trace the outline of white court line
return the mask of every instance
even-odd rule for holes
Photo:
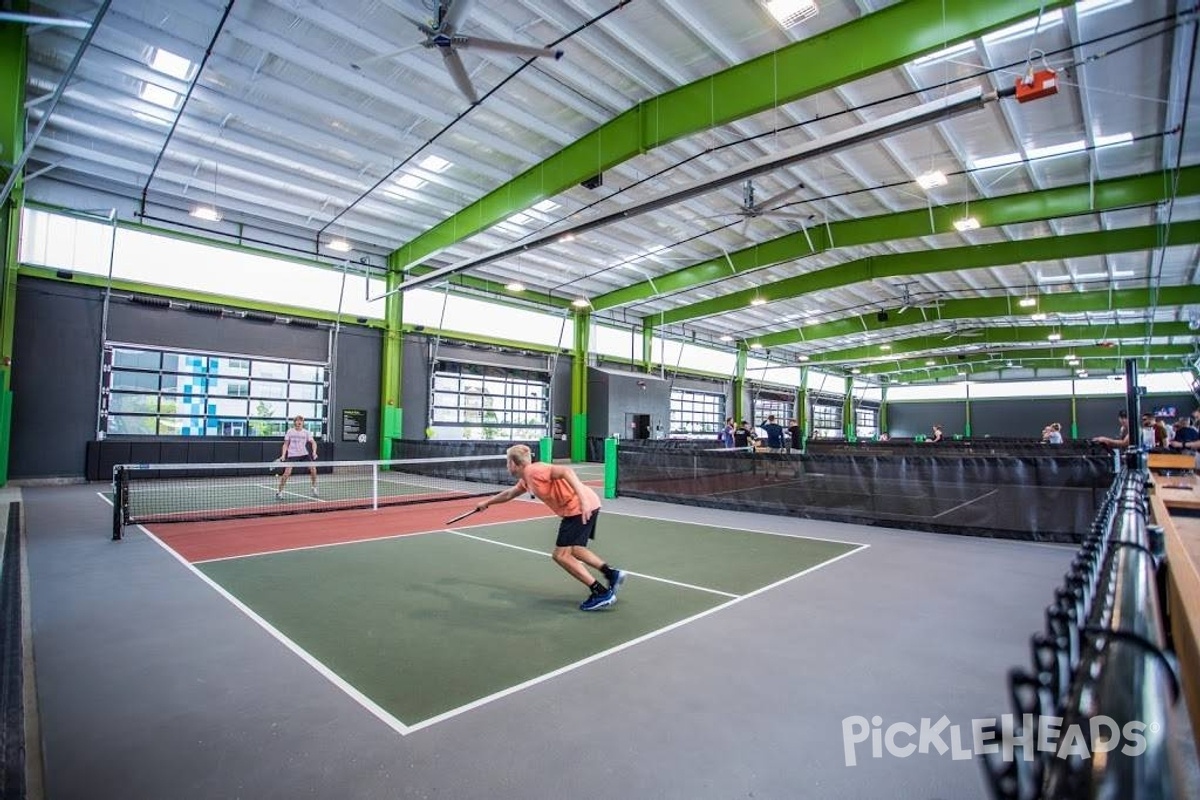
[[[405,734],[414,732],[480,707],[494,701],[539,684],[674,630],[680,627],[705,617],[815,571],[868,547],[864,545],[858,548],[816,565],[805,570],[681,620],[623,643],[514,686],[406,727]]]
[[[673,585],[684,588],[719,595],[730,598],[741,598],[739,595],[701,586],[689,584],[647,574],[624,570],[629,575]],[[550,553],[534,549],[472,535],[448,529],[444,532],[486,543],[509,548],[544,557],[550,557]]]
[[[408,726],[389,713],[330,669],[172,549],[141,524],[136,527],[191,572],[212,588],[255,623],[362,707],[400,735],[405,736],[539,684],[669,632],[787,583],[868,548],[866,544],[859,545],[854,549],[797,573],[693,615],[542,675]],[[489,543],[525,549],[505,543],[483,540]],[[447,531],[460,536],[479,538],[456,531]],[[510,520],[511,524],[530,520]]]
[[[302,498],[308,501],[314,501],[322,503],[329,502],[325,499],[320,497],[315,497],[310,494],[304,494],[284,489],[281,494]],[[265,486],[261,484],[253,484],[258,487],[266,489],[274,493],[278,491],[274,486]]]
[[[190,563],[143,526],[137,525],[139,529],[185,567],[297,656],[334,685],[387,725],[402,735],[409,733],[411,729],[350,684],[272,625],[233,595]]]
[[[790,533],[738,527],[721,524],[704,523],[640,514],[636,515],[613,511],[606,511],[606,519],[617,516],[635,519],[650,519],[660,521],[726,530],[805,539],[841,544],[853,545],[860,548],[870,546],[866,544],[852,541],[812,536],[801,533]],[[711,510],[706,507],[696,507]]]
[[[998,492],[998,489],[993,489],[985,494],[959,504],[930,518],[931,519],[937,519],[956,510],[984,499]]]

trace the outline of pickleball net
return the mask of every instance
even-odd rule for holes
[[[281,491],[278,486],[285,463],[155,464],[128,464],[115,466],[113,476],[114,506],[113,539],[121,538],[125,525],[136,524],[221,520],[356,509],[374,509],[387,506],[433,502],[491,495],[513,486],[514,480],[507,471],[506,457],[502,454],[368,461],[294,462],[292,474]],[[309,465],[318,469],[315,491],[310,478]]]

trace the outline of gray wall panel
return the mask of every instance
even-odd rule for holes
[[[910,438],[920,434],[929,435],[933,424],[941,424],[946,437],[963,434],[966,420],[966,407],[963,401],[938,402],[888,403],[888,432],[891,437]]]
[[[634,438],[634,432],[630,430],[627,420],[627,414],[650,414],[650,429],[652,439],[659,428],[665,438],[668,427],[671,382],[652,375],[620,372],[592,367],[589,371],[589,436],[606,436],[616,433],[623,439]],[[605,398],[603,404],[598,402],[601,397]]]
[[[22,278],[18,280],[15,319],[14,358],[12,368],[13,409],[9,476],[14,479],[38,477],[83,477],[86,442],[94,438],[100,373],[100,337],[102,306],[95,289],[64,283]]]
[[[86,445],[95,438],[96,403],[100,380],[101,319],[104,293],[95,287],[21,277],[17,291],[13,375],[14,408],[10,469],[11,478],[84,477]],[[132,303],[116,296],[110,304],[109,339],[134,344],[326,363],[332,333],[327,329],[263,322]],[[373,445],[378,435],[381,332],[349,325],[340,332],[338,374],[329,432],[339,458],[373,457]],[[340,443],[341,408],[367,409],[369,443]]]
[[[112,302],[110,306],[108,341],[263,357],[270,357],[324,363],[328,360],[330,331],[326,329],[205,314],[179,309],[168,309],[125,302]]]
[[[365,460],[378,458],[378,442],[381,431],[380,382],[383,336],[380,330],[358,327],[343,327],[337,337],[335,372],[329,435],[337,444],[337,459],[342,460]],[[367,411],[366,444],[342,440],[342,411],[346,409],[357,409]]]
[[[1071,398],[1022,399],[1004,398],[985,400],[972,400],[970,406],[972,436],[977,438],[985,436],[1035,439],[1040,438],[1043,427],[1055,421],[1061,425],[1064,438],[1070,438],[1071,424]]]

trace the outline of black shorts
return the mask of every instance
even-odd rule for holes
[[[286,461],[290,463],[295,462],[300,462],[313,461],[313,456],[309,454],[298,456],[287,456]]]
[[[592,512],[587,523],[582,523],[582,515],[576,515],[562,518],[560,524],[556,542],[556,547],[587,546],[589,539],[595,538],[595,531],[599,510]]]

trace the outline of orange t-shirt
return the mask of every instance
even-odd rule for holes
[[[550,478],[551,465],[543,462],[535,462],[527,466],[519,483],[522,491],[530,491],[558,516],[565,517],[580,515],[582,511],[579,499],[568,480]],[[599,498],[591,488],[584,485],[583,490],[588,493],[595,502],[595,507],[599,509],[600,503]]]

